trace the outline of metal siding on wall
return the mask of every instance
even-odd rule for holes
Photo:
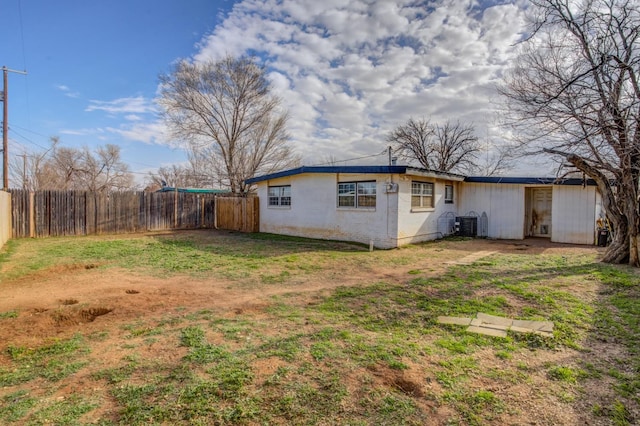
[[[479,217],[486,212],[488,219],[487,237],[501,239],[524,239],[524,185],[514,184],[470,183],[466,182],[460,185],[460,205],[457,215],[464,216],[474,211]]]
[[[596,187],[564,186],[554,185],[553,190],[552,221],[553,221],[552,232],[552,241],[557,242],[579,244],[594,244],[595,238],[596,204]]]
[[[492,203],[491,210],[488,214],[489,218],[489,237],[504,239],[520,239],[524,238],[524,185],[493,185],[491,192]],[[491,232],[492,227],[495,231]]]

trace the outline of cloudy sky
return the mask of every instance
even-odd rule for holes
[[[386,148],[385,135],[395,126],[411,117],[425,117],[438,122],[453,120],[475,124],[478,136],[489,144],[499,144],[507,134],[497,124],[494,105],[501,101],[495,89],[515,52],[514,44],[524,33],[524,2],[447,0],[435,1],[397,0],[217,0],[113,0],[109,2],[89,2],[77,0],[2,0],[3,15],[10,25],[0,26],[0,64],[16,70],[28,69],[28,76],[10,73],[9,101],[10,151],[13,155],[43,150],[50,136],[58,135],[65,146],[94,146],[110,143],[121,145],[124,159],[140,177],[160,166],[186,160],[179,143],[168,138],[154,102],[159,74],[169,71],[172,63],[182,58],[198,61],[218,59],[225,55],[252,54],[266,63],[274,91],[291,113],[289,126],[293,144],[307,166],[332,159],[344,160],[372,156],[348,163],[385,163],[386,156],[374,157]]]

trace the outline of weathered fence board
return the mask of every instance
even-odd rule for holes
[[[76,235],[110,234],[177,229],[213,228],[215,224],[214,214],[215,194],[208,194],[173,192],[158,193],[132,192],[95,193],[83,191],[37,191],[33,194],[23,190],[11,190],[12,208],[12,234],[13,238]]]
[[[259,232],[259,203],[257,197],[219,197],[216,201],[216,226],[221,229],[235,230],[243,232]]]
[[[12,223],[10,215],[11,215],[12,207],[11,209],[12,202],[10,194],[7,192],[0,190],[0,249],[4,244],[11,236],[11,227]]]

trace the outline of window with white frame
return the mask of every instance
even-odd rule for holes
[[[376,204],[376,181],[368,181],[366,182],[344,182],[338,183],[338,207],[371,208],[375,208]]]
[[[434,208],[434,199],[433,195],[434,191],[434,184],[427,182],[417,182],[413,181],[411,188],[411,208]]]
[[[445,187],[445,193],[444,202],[447,204],[453,204],[454,202],[454,186],[450,184],[446,184]]]
[[[291,206],[291,185],[287,185],[283,186],[268,186],[268,206]]]

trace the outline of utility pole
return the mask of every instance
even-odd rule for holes
[[[20,74],[27,75],[26,71],[12,70],[3,65],[2,69],[3,73],[3,91],[0,97],[3,103],[3,151],[3,190],[8,191],[8,72],[12,72]]]
[[[23,158],[23,178],[22,189],[25,190],[27,189],[27,154],[23,154],[21,155]]]

